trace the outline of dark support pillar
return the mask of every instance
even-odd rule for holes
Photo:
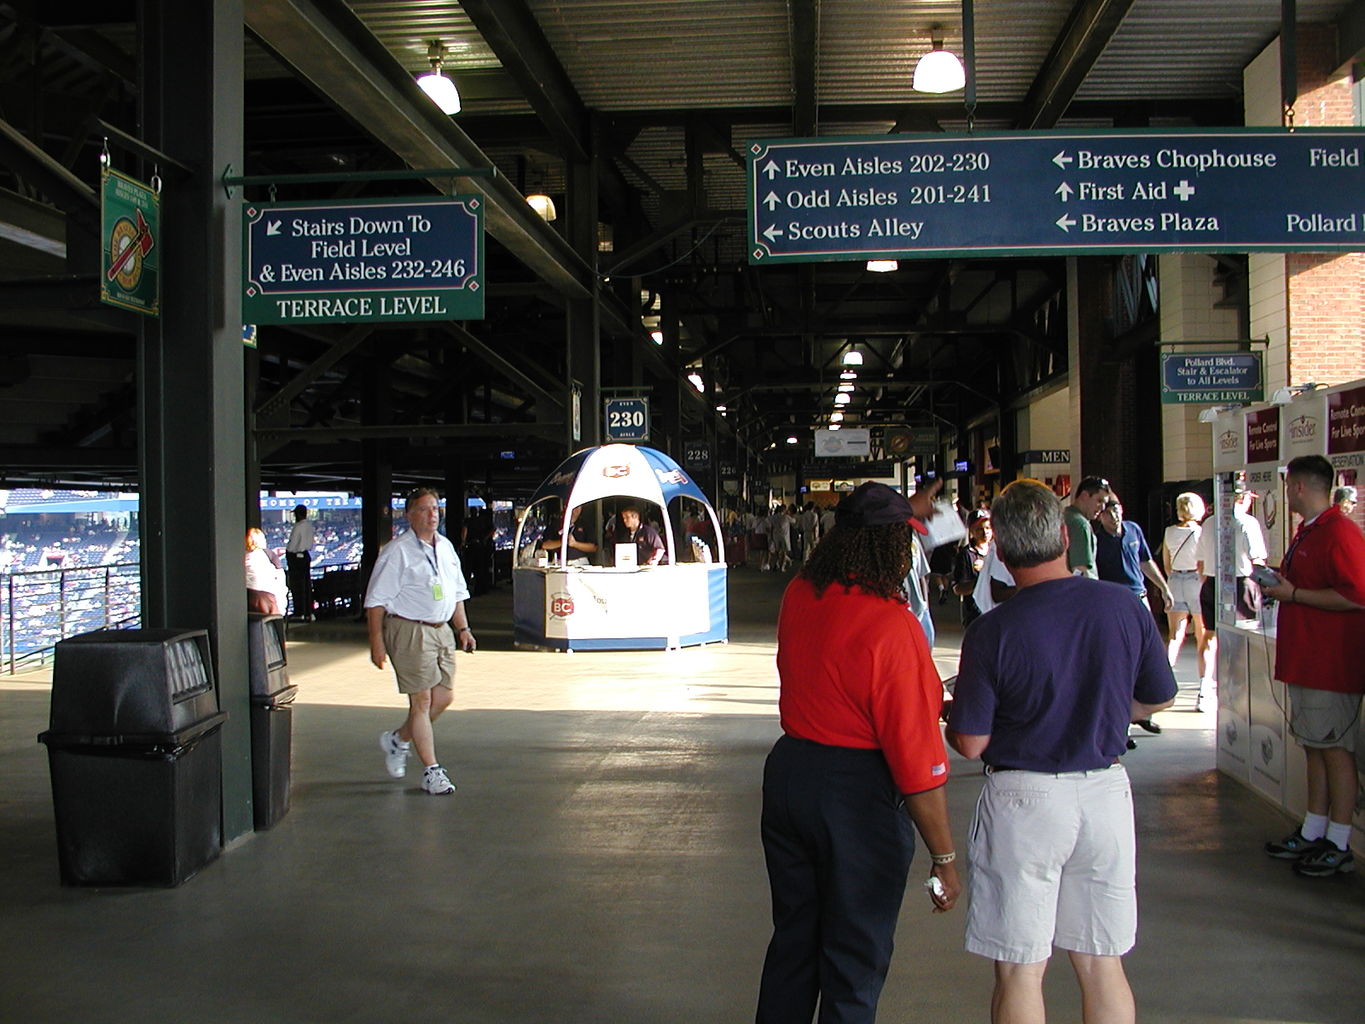
[[[150,627],[208,628],[221,707],[230,716],[223,728],[223,835],[226,842],[252,831],[250,716],[243,565],[245,416],[239,278],[241,245],[238,201],[227,199],[220,180],[226,166],[242,169],[243,6],[241,0],[142,0],[139,11],[142,82],[142,135],[147,142],[195,168],[192,176],[180,177],[163,168],[161,251],[161,318],[147,321],[141,335],[138,378],[143,569],[143,623]]]
[[[663,335],[663,353],[666,364],[674,371],[671,378],[662,380],[654,392],[660,396],[658,420],[662,435],[658,448],[676,459],[682,459],[684,440],[682,432],[680,388],[693,386],[682,377],[680,362],[680,324],[676,315],[677,302],[672,289],[664,290],[661,308],[661,328]]]
[[[361,590],[368,585],[369,577],[381,546],[392,538],[392,465],[386,449],[387,441],[376,439],[364,439],[362,443],[362,545]],[[370,356],[362,393],[362,420],[365,425],[385,425],[391,422],[391,405],[389,388],[390,366],[388,359],[382,356]]]
[[[1112,453],[1109,435],[1117,387],[1103,361],[1108,332],[1106,327],[1108,270],[1107,260],[1097,257],[1072,257],[1067,259],[1067,295],[1069,366],[1072,428],[1072,461],[1073,485],[1083,476],[1089,474],[1113,474],[1115,469],[1106,465]]]
[[[597,216],[598,144],[596,123],[593,118],[585,150],[589,153],[589,160],[566,162],[567,238],[577,254],[594,270],[591,297],[569,299],[566,314],[566,372],[563,384],[565,419],[564,441],[566,454],[581,448],[599,445],[602,439],[601,345],[599,305],[601,282],[596,272],[598,227]],[[574,383],[579,387],[579,437],[574,437]]]

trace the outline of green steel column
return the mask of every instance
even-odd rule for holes
[[[245,491],[245,414],[240,302],[240,198],[229,200],[219,180],[227,166],[242,167],[243,123],[243,8],[241,0],[144,0],[138,8],[143,139],[195,170],[185,177],[163,167],[161,258],[162,278],[161,317],[144,325],[139,356],[140,472],[143,525],[144,624],[209,629],[221,707],[230,716],[223,728],[223,833],[225,843],[252,831],[250,724],[243,550]]]

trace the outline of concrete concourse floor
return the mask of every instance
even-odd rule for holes
[[[0,679],[0,1021],[384,1022],[417,1019],[485,1024],[688,1024],[752,1020],[757,977],[769,932],[769,901],[757,827],[762,761],[777,734],[773,628],[785,575],[731,571],[731,644],[677,652],[548,654],[513,650],[509,585],[469,603],[481,651],[459,658],[455,708],[437,726],[438,752],[460,789],[452,798],[431,798],[385,774],[376,737],[403,717],[391,676],[371,667],[358,622],[291,626],[290,673],[302,690],[294,712],[293,809],[273,830],[252,835],[176,890],[60,887],[46,755],[34,738],[46,726],[49,684],[41,674]],[[1166,728],[1124,759],[1135,783],[1140,855],[1141,926],[1138,948],[1126,959],[1143,1021],[1206,1024],[1353,1024],[1361,1020],[1360,971],[1365,944],[1365,884],[1355,877],[1303,881],[1261,852],[1261,842],[1293,827],[1282,814],[1214,770],[1212,715],[1193,712],[1192,640],[1178,668],[1183,695],[1158,719]],[[914,864],[879,1021],[983,1022],[988,1019],[991,966],[961,950],[964,910],[933,916],[920,886],[928,864],[921,853]],[[955,757],[947,794],[961,850],[981,780],[975,766]],[[1052,1020],[1079,1021],[1079,1002],[1064,956],[1047,979]],[[952,603],[941,607],[937,660],[945,676],[954,673],[959,633]]]

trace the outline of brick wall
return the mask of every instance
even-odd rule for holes
[[[1290,341],[1286,371],[1288,383],[1341,383],[1365,376],[1365,270],[1365,254],[1340,254],[1291,253],[1284,258],[1288,293],[1287,309]],[[1298,36],[1299,97],[1294,106],[1296,126],[1350,126],[1356,122],[1349,69],[1335,69],[1336,40],[1332,26],[1300,25]]]

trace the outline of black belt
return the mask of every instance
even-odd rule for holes
[[[389,612],[389,617],[430,627],[437,628],[447,625],[447,622],[430,622],[422,620],[416,620],[390,613]]]

